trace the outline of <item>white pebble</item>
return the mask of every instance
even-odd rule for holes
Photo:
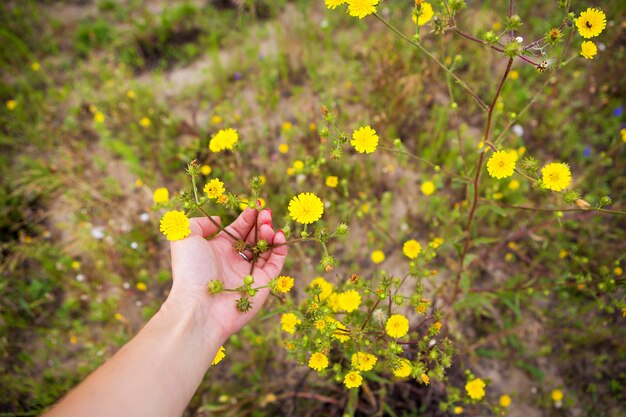
[[[142,222],[147,222],[151,219],[150,218],[149,214],[144,212],[145,213],[140,214],[140,216],[139,217]]]

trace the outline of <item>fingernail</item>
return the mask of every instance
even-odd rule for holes
[[[270,214],[271,216],[272,214],[272,210],[270,208],[266,208],[266,209]]]

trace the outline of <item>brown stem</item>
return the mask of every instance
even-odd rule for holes
[[[493,45],[486,41],[479,39],[464,32],[455,27],[451,29],[459,35],[467,39],[477,43],[481,44],[501,53],[504,53],[504,49],[495,45]],[[516,57],[536,67],[540,65],[521,55],[519,55]]]
[[[226,234],[234,240],[236,241],[241,240],[223,227],[214,220],[211,215],[208,214],[201,206],[197,205],[196,208],[202,212],[209,219],[213,225],[217,227],[218,229]]]
[[[465,231],[465,240],[461,255],[459,269],[456,277],[454,289],[451,301],[452,306],[456,300],[458,295],[461,276],[464,268],[464,264],[471,240],[471,228],[478,201],[480,176],[484,160],[485,152],[481,152],[477,165],[476,173],[473,184],[473,198],[468,217],[467,225]],[[489,109],[483,142],[487,142],[491,128],[493,113],[499,96],[505,83],[513,63],[514,58],[510,58],[502,78],[499,84],[495,95]]]

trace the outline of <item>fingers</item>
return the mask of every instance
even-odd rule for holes
[[[272,242],[271,241],[272,245],[281,245],[272,249],[266,262],[261,268],[270,278],[277,277],[280,273],[284,264],[287,254],[287,250],[286,239],[284,234],[281,229],[275,235]]]
[[[257,211],[250,208],[246,208],[235,221],[233,221],[228,227],[224,228],[239,239],[243,239],[247,237],[251,229],[252,230],[256,220],[257,215]]]
[[[208,237],[216,233],[220,229],[206,217],[197,217],[195,218],[190,218],[190,228],[192,232],[192,235],[199,235],[203,237]],[[212,216],[212,219],[219,225],[221,224],[221,220],[219,216]]]

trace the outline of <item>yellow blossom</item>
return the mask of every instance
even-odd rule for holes
[[[362,383],[363,379],[361,376],[359,372],[352,371],[347,374],[344,379],[344,383],[346,387],[351,389],[359,387]]]
[[[400,338],[404,336],[408,333],[409,327],[409,323],[408,319],[404,316],[399,314],[394,314],[387,320],[385,328],[388,335],[394,338]]]
[[[485,395],[485,391],[484,389],[486,385],[482,379],[477,378],[470,381],[465,385],[465,389],[469,397],[473,399],[478,400],[482,399]]]
[[[163,188],[158,188],[154,191],[153,196],[153,200],[155,204],[167,203],[169,200],[169,192],[167,188],[161,187]]]
[[[365,126],[358,129],[354,131],[352,136],[351,145],[355,148],[357,152],[362,153],[371,153],[375,151],[378,145],[379,138],[376,133],[376,131],[369,126]]]
[[[507,408],[511,405],[512,401],[510,396],[506,394],[502,395],[501,395],[499,399],[499,403],[501,407]]]
[[[340,309],[345,311],[349,313],[357,309],[360,305],[361,301],[361,297],[359,293],[355,290],[349,290],[342,293],[338,294],[338,300]]]
[[[214,178],[209,181],[204,187],[203,191],[207,194],[208,198],[213,199],[217,198],[225,193],[224,183],[218,179]]]
[[[211,365],[216,365],[222,361],[224,359],[225,355],[225,348],[222,346],[221,346],[216,354],[216,355],[213,360]]]
[[[589,59],[593,59],[597,53],[598,49],[595,43],[591,41],[583,41],[581,45],[581,49],[580,53],[584,58]]]
[[[385,253],[380,250],[376,250],[371,253],[371,259],[373,263],[377,264],[382,263],[385,259]]]
[[[131,90],[128,90],[126,94],[129,99],[133,99],[137,96],[136,95],[135,91]]]
[[[435,184],[431,181],[427,181],[421,184],[421,191],[424,195],[428,196],[433,194],[435,192],[436,188]]]
[[[191,232],[189,219],[184,212],[173,210],[165,213],[160,222],[160,230],[166,237],[169,241],[175,241],[186,238]]]
[[[140,126],[144,127],[148,127],[151,125],[151,121],[150,119],[146,117],[142,117],[139,122]]]
[[[6,108],[10,111],[14,110],[17,106],[17,101],[15,100],[8,100],[6,103]]]
[[[276,279],[275,284],[273,289],[277,292],[282,293],[286,293],[290,291],[293,287],[294,285],[294,278],[287,276],[280,276]]]
[[[105,119],[105,115],[101,112],[100,111],[96,111],[94,115],[94,120],[97,124],[101,124],[104,123]]]
[[[559,402],[563,400],[564,395],[562,391],[558,389],[556,389],[551,392],[551,399],[555,402]]]
[[[282,330],[288,333],[293,334],[295,333],[296,326],[301,323],[301,320],[297,318],[296,314],[290,313],[286,313],[281,316],[281,326]]]
[[[411,374],[412,370],[411,363],[406,359],[401,359],[399,365],[393,372],[395,376],[401,378],[405,378],[409,376]]]
[[[229,128],[220,130],[212,137],[209,143],[209,147],[210,151],[215,153],[220,152],[224,150],[232,150],[239,139],[238,133],[235,129]]]
[[[564,163],[550,163],[541,169],[542,177],[542,183],[545,188],[550,190],[557,191],[557,192],[565,189],[571,184],[571,172],[569,166]]]
[[[329,362],[328,358],[325,354],[317,352],[312,354],[308,364],[309,367],[317,371],[320,371],[328,367]]]
[[[487,168],[489,175],[495,178],[500,179],[509,177],[513,175],[515,168],[515,160],[509,152],[503,151],[498,151],[493,153],[487,163]]]
[[[598,36],[606,27],[606,16],[604,12],[596,8],[587,8],[587,10],[581,12],[578,18],[576,18],[575,23],[580,34],[584,38],[590,38]]]
[[[138,282],[136,285],[137,290],[142,291],[144,292],[148,290],[148,288],[146,284],[142,282]]]
[[[200,171],[202,175],[207,176],[211,174],[212,170],[212,168],[208,165],[205,164],[201,166]]]
[[[211,119],[212,123],[216,125],[220,124],[222,121],[223,120],[221,116],[217,115],[213,115]]]
[[[508,187],[510,190],[514,191],[520,188],[520,183],[519,181],[514,179],[509,182]]]
[[[313,288],[317,287],[320,291],[319,296],[320,300],[323,301],[328,298],[331,294],[333,290],[333,285],[327,281],[322,277],[317,277],[311,282],[310,287]]]
[[[304,167],[304,162],[300,160],[295,160],[293,164],[293,167],[296,172],[297,172],[301,171]]]
[[[424,25],[430,21],[434,15],[434,11],[431,4],[428,2],[423,1],[421,4],[421,9],[419,9],[419,17],[415,14],[412,15],[412,19],[414,23],[420,26]]]
[[[340,5],[344,4],[347,1],[345,0],[325,0],[325,5],[326,5],[328,9],[334,9]]]
[[[623,275],[624,271],[623,270],[620,266],[616,266],[613,271],[615,276],[619,276]]]
[[[283,154],[286,154],[288,152],[289,148],[288,144],[284,143],[281,143],[278,148],[279,152]]]
[[[427,385],[429,384],[430,380],[429,376],[424,373],[422,373],[420,377],[423,383]]]
[[[332,188],[336,188],[338,184],[338,177],[336,176],[328,176],[325,181],[325,185]]]
[[[414,259],[418,257],[421,252],[422,248],[420,243],[413,239],[410,240],[405,242],[403,246],[403,251],[404,255],[408,257],[410,259]]]
[[[324,206],[320,198],[312,193],[301,193],[297,196],[294,196],[291,200],[288,207],[290,217],[295,221],[302,224],[310,224],[320,219],[324,211]]]
[[[33,62],[31,65],[31,69],[36,72],[40,70],[40,66],[39,62]]]
[[[363,352],[358,352],[353,354],[351,358],[351,363],[352,367],[360,371],[368,371],[372,369],[375,365],[377,361],[377,357],[371,354]]]

